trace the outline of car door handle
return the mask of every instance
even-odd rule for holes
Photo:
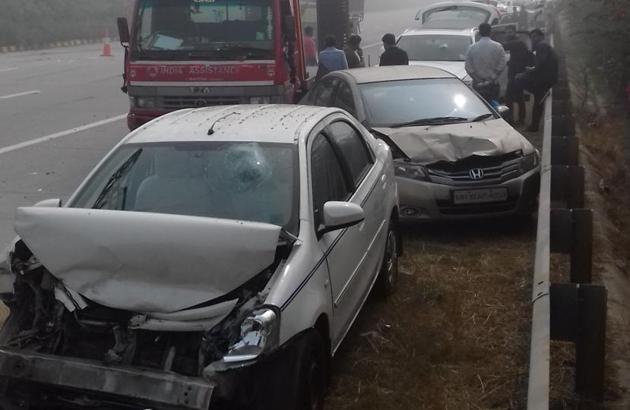
[[[385,190],[387,187],[387,175],[385,174],[383,174],[380,179],[381,181],[383,190]]]

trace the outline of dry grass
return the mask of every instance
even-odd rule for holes
[[[530,310],[529,302],[533,236],[533,229],[518,227],[503,220],[475,224],[423,227],[407,234],[398,292],[387,301],[370,301],[334,361],[333,384],[326,409],[518,409],[524,407],[529,342]]]

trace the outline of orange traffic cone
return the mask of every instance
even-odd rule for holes
[[[106,33],[104,38],[103,39],[103,50],[101,56],[106,57],[112,57],[112,51],[111,40],[108,33]]]

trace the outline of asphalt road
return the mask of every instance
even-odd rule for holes
[[[0,54],[0,248],[14,237],[13,220],[16,207],[31,205],[43,199],[56,198],[66,199],[90,170],[127,132],[124,116],[128,108],[127,97],[120,91],[122,66],[122,49],[114,45],[114,57],[101,57],[101,45],[95,44],[76,47],[5,54]],[[392,0],[386,3],[381,0],[368,0],[362,32],[365,46],[377,43],[384,32],[399,33],[413,22],[413,18],[418,8],[433,1]],[[372,61],[376,61],[379,45],[368,48]]]

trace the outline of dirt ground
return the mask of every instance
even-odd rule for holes
[[[399,289],[389,300],[370,300],[334,360],[333,381],[326,408],[331,410],[352,409],[519,409],[524,407],[527,376],[530,320],[530,292],[535,226],[533,218],[527,225],[501,220],[461,224],[418,226],[407,230],[405,237],[405,255],[402,260]]]

